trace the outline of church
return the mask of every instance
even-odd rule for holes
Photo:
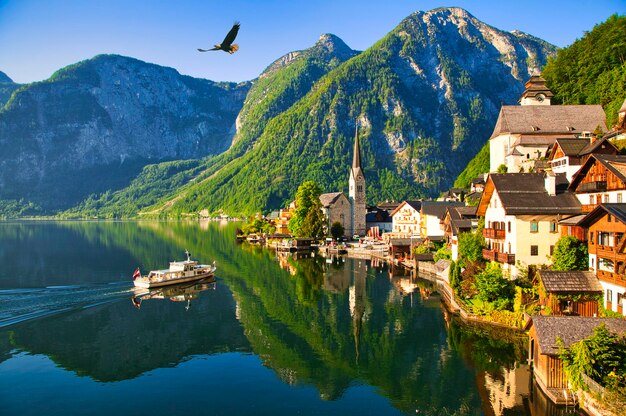
[[[353,158],[349,179],[349,192],[347,197],[343,192],[338,192],[328,193],[320,195],[320,199],[327,223],[327,229],[330,230],[331,225],[336,222],[340,222],[344,229],[344,235],[350,237],[354,235],[364,236],[366,232],[366,190],[364,173],[361,166],[360,149],[358,133],[358,126],[355,135]]]

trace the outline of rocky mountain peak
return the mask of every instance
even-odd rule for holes
[[[322,34],[312,49],[315,50],[320,50],[324,51],[329,55],[343,59],[348,59],[356,54],[356,52],[346,45],[344,41],[335,35],[326,33],[328,34]]]
[[[14,83],[14,81],[4,73],[5,72],[0,71],[0,83]]]

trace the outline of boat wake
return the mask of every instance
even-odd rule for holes
[[[52,286],[41,288],[15,289],[0,289],[0,328],[26,321],[54,315],[72,310],[85,309],[126,299],[131,289],[128,282],[117,282],[115,283],[82,286],[78,285]]]

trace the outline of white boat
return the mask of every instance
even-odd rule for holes
[[[198,262],[190,259],[189,251],[185,251],[188,260],[182,261],[176,261],[170,262],[169,269],[161,270],[156,270],[150,271],[148,275],[141,276],[138,270],[135,273],[134,283],[135,287],[150,288],[196,281],[213,276],[216,269],[215,261],[212,265],[197,264]]]

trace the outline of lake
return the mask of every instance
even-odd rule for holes
[[[526,337],[514,332],[464,324],[447,312],[432,284],[381,264],[359,259],[279,256],[274,251],[234,241],[237,224],[212,222],[0,222],[0,415],[280,415],[514,415],[575,414],[567,409],[550,406],[532,384],[526,361]],[[169,261],[185,259],[185,249],[202,264],[216,261],[218,269],[214,280],[137,296],[130,279],[136,267],[143,271],[167,268]]]

